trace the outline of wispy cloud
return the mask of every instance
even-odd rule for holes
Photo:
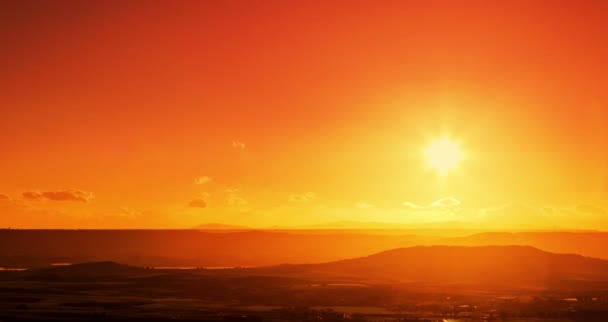
[[[244,149],[246,147],[245,143],[241,142],[242,141],[238,141],[234,140],[236,141],[232,141],[232,147],[235,148],[240,149]]]
[[[205,200],[201,199],[194,199],[190,201],[189,206],[189,207],[194,208],[205,208],[207,207],[207,203]]]
[[[445,210],[455,208],[461,205],[461,201],[454,197],[450,196],[448,197],[442,198],[432,202],[428,205],[421,205],[411,202],[407,201],[402,203],[402,205],[412,210],[425,210],[440,209]]]
[[[22,195],[25,199],[32,200],[41,200],[62,201],[66,201],[83,202],[87,203],[94,199],[94,195],[92,193],[80,190],[68,189],[69,190],[53,191],[27,191],[22,193]]]
[[[120,213],[125,216],[128,217],[133,218],[137,217],[141,215],[141,211],[139,211],[135,209],[127,207],[124,207],[120,208]]]
[[[199,185],[204,185],[210,183],[212,180],[212,178],[208,176],[202,176],[195,178],[194,183],[194,184]]]
[[[356,204],[355,202],[355,207],[362,209],[367,209],[375,207],[371,204],[366,202],[357,202]]]
[[[306,193],[296,194],[292,194],[288,196],[289,201],[294,202],[308,202],[313,200],[316,198],[316,194],[313,192],[304,192]]]
[[[461,201],[455,198],[450,196],[451,197],[442,198],[433,202],[430,206],[432,207],[443,208],[450,208],[459,206],[461,203]]]
[[[227,189],[226,191],[227,195],[226,200],[226,204],[230,206],[244,206],[248,204],[248,201],[241,196],[239,190],[237,189]]]

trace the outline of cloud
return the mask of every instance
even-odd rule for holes
[[[576,210],[577,212],[585,214],[597,215],[599,216],[606,215],[606,211],[602,208],[590,205],[581,204],[583,205],[577,205]]]
[[[111,209],[95,209],[91,207],[87,209],[72,209],[43,202],[33,202],[20,198],[14,198],[9,202],[0,202],[0,229],[7,227],[22,229],[143,229],[166,228],[180,228],[179,224],[168,224],[173,217],[172,213],[149,211],[141,211],[125,207],[115,207]]]
[[[189,207],[194,208],[206,208],[207,206],[207,204],[205,200],[201,199],[195,199],[191,201],[190,200]]]
[[[298,194],[292,194],[288,196],[289,201],[296,202],[308,202],[316,198],[316,194],[313,192],[304,192],[306,193]]]
[[[121,207],[120,210],[121,214],[125,215],[126,217],[130,217],[132,218],[137,217],[141,215],[141,212],[137,210],[131,208],[125,207]]]
[[[373,205],[369,203],[363,202],[357,202],[356,204],[355,202],[355,207],[363,209],[366,209],[373,208]]]
[[[227,193],[226,204],[230,206],[243,206],[248,204],[248,201],[242,197],[241,196],[238,189],[227,189],[226,192]]]
[[[407,201],[402,203],[402,205],[412,210],[433,210],[435,209],[446,210],[455,208],[461,205],[461,201],[454,197],[450,196],[448,197],[442,198],[435,201],[428,205],[421,205]]]
[[[0,206],[4,207],[7,206],[20,203],[22,201],[14,200],[9,196],[5,194],[0,194]]]
[[[34,200],[43,199],[42,193],[35,191],[27,191],[22,193],[22,196],[27,199]]]
[[[442,198],[431,203],[431,207],[446,208],[451,208],[459,206],[461,204],[460,200],[450,196],[451,197]]]
[[[203,185],[208,183],[212,181],[212,178],[207,176],[202,176],[195,178],[194,183],[194,184],[199,185]]]
[[[41,191],[27,191],[22,193],[22,195],[25,199],[34,200],[66,201],[83,202],[87,203],[94,199],[94,194],[80,190],[70,189],[68,190],[39,192]]]
[[[246,147],[245,143],[244,143],[240,141],[232,141],[232,144],[233,148],[240,149],[244,149]]]

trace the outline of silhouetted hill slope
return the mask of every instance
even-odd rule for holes
[[[535,285],[544,285],[567,280],[581,280],[608,281],[608,261],[569,254],[557,254],[545,252],[532,247],[522,246],[494,246],[472,247],[444,246],[425,246],[390,250],[365,257],[309,266],[307,269],[311,271],[361,277],[365,279],[399,280],[406,282],[453,283],[486,283],[498,284],[523,283]]]
[[[319,224],[288,227],[272,227],[269,229],[290,229],[313,230],[318,229],[341,230],[418,230],[453,231],[457,230],[482,231],[479,229],[472,229],[470,224],[456,221],[436,223],[425,223],[407,224],[384,222],[352,221],[337,221],[335,222],[331,222]],[[445,227],[450,227],[450,229],[445,229]]]
[[[205,223],[207,224],[202,224],[194,227],[191,229],[200,230],[222,230],[237,231],[248,230],[252,230],[252,228],[244,226],[229,225],[225,224],[217,223]]]
[[[491,245],[529,245],[546,251],[560,253],[574,253],[586,256],[608,259],[608,233],[602,232],[518,232],[514,233],[504,232],[485,232],[463,237],[442,239],[441,244],[452,245],[468,245],[472,246]]]
[[[41,280],[59,280],[98,279],[137,276],[135,275],[146,273],[147,269],[124,265],[110,261],[102,261],[100,262],[94,262],[38,269],[36,269],[25,272],[26,279]]]
[[[45,267],[54,262],[80,263],[107,260],[138,266],[263,266],[287,263],[298,264],[319,263],[364,256],[390,249],[423,245],[481,246],[490,245],[525,245],[556,253],[573,253],[594,257],[608,259],[608,233],[578,232],[532,232],[510,233],[487,233],[455,238],[447,238],[448,234],[442,231],[394,230],[372,230],[372,233],[355,230],[254,231],[198,230],[0,230],[0,267]]]
[[[373,235],[345,232],[338,234],[328,234],[256,231],[212,231],[190,230],[0,230],[0,267],[45,267],[54,262],[65,262],[72,263],[108,260],[138,266],[252,266],[275,265],[283,263],[317,263],[361,256],[389,249],[420,244],[420,238],[415,236],[398,236]]]

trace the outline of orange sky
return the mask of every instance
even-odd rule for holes
[[[500,229],[523,228],[608,228],[608,1],[540,1],[388,1],[98,1],[3,2],[0,6],[0,92],[1,102],[0,129],[0,226],[61,228],[182,228],[210,221],[259,227],[308,225],[336,221],[361,221],[410,223],[460,221],[475,226]],[[447,136],[460,142],[466,159],[445,178],[430,169],[421,152],[434,138]]]

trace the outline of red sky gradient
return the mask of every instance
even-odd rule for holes
[[[527,228],[608,229],[608,52],[608,2],[604,1],[536,1],[54,1],[18,1],[0,4],[0,104],[0,226],[27,228],[181,228],[212,221],[257,227],[306,225],[335,221],[365,221],[403,223],[460,222],[487,228]],[[421,152],[434,138],[445,136],[459,141],[467,158],[446,178],[439,178],[427,165]]]

